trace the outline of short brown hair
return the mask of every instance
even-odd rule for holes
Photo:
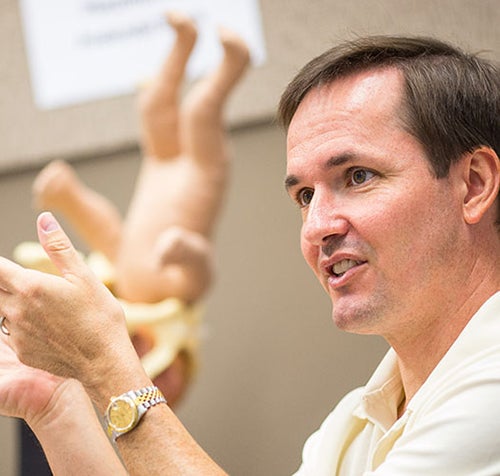
[[[459,160],[464,154],[482,146],[491,147],[500,157],[500,71],[497,65],[474,54],[467,53],[442,41],[425,37],[370,36],[335,46],[306,64],[289,84],[282,95],[278,109],[278,121],[287,129],[299,105],[309,91],[343,77],[362,71],[381,68],[394,67],[401,71],[404,79],[403,109],[401,116],[406,130],[418,139],[424,148],[434,173],[438,178],[447,176],[452,163]]]

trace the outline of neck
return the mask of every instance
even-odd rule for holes
[[[467,295],[469,298],[455,301],[453,306],[441,307],[431,319],[427,318],[429,325],[419,332],[408,332],[406,339],[387,339],[389,343],[394,349],[398,357],[398,363],[405,395],[405,399],[400,409],[402,413],[408,403],[423,384],[459,336],[467,324],[484,302],[500,289],[497,283],[493,286],[484,286]]]
[[[475,233],[475,238],[468,245],[458,246],[462,251],[461,257],[449,279],[434,288],[433,299],[423,300],[420,305],[405,322],[410,324],[402,331],[384,336],[396,352],[405,395],[403,410],[456,340],[477,311],[490,297],[500,290],[500,249],[499,234],[484,231]]]

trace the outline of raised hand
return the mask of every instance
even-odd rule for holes
[[[4,258],[0,258],[0,315],[6,316],[10,334],[6,340],[24,364],[42,369],[63,377],[74,377],[80,379],[88,389],[98,385],[110,373],[116,371],[110,367],[109,361],[124,359],[136,364],[136,371],[141,373],[142,369],[128,336],[122,309],[111,294],[90,271],[74,248],[67,236],[50,213],[41,213],[37,223],[40,242],[59,272],[61,276],[50,275],[32,270],[28,270]],[[100,367],[105,360],[109,363]]]

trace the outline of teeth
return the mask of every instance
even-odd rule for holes
[[[334,264],[332,268],[334,274],[337,275],[341,275],[345,273],[346,271],[359,264],[356,260],[346,259]]]

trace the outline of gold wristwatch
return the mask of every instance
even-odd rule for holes
[[[108,436],[114,441],[120,436],[134,429],[148,409],[160,403],[166,403],[166,400],[161,391],[155,386],[150,386],[137,390],[133,390],[116,397],[112,397],[105,414],[105,419]]]

